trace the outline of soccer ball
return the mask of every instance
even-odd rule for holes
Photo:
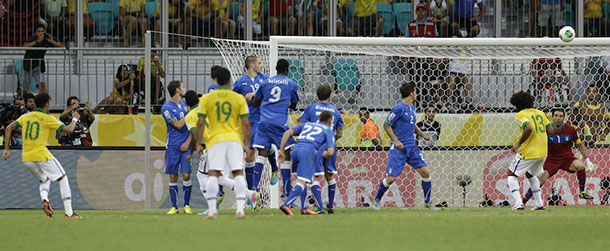
[[[575,37],[576,36],[575,31],[571,26],[566,26],[561,29],[560,28],[559,35],[560,39],[565,42],[571,42]]]

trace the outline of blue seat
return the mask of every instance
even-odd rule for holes
[[[602,9],[603,7],[603,16],[606,18],[610,18],[610,4],[603,4]],[[566,11],[568,8],[568,4],[566,4]],[[570,9],[571,11],[571,8]]]
[[[108,2],[111,6],[111,10],[113,14],[113,18],[117,18],[117,22],[118,20],[119,10],[120,0],[107,0],[107,4]]]
[[[21,90],[25,90],[24,89],[22,85],[23,81],[22,77],[23,61],[24,60],[18,59],[16,60],[15,61],[15,73],[17,74],[19,86],[21,87]],[[31,86],[32,93],[37,93],[38,91],[37,84],[35,81],[34,76],[31,76],[32,79],[31,80],[32,88]]]
[[[155,29],[155,23],[152,23],[152,18],[153,18],[159,4],[159,2],[153,1],[149,1],[145,3],[144,8],[145,14],[147,18],[149,27],[152,27],[152,29]]]
[[[337,58],[332,61],[333,69],[332,73],[335,77],[335,81],[337,85],[337,89],[343,91],[359,91],[360,87],[360,80],[361,74],[355,61],[351,58]]]
[[[112,10],[112,6],[110,3],[100,2],[92,2],[88,4],[88,11],[89,15],[95,20],[96,26],[96,33],[100,35],[104,35],[108,34],[113,31],[114,25],[114,19]]]
[[[394,17],[394,13],[393,9],[391,5],[387,3],[377,3],[377,15],[383,17],[384,19],[382,34],[382,35],[386,35],[390,33],[395,27],[394,22],[395,18]]]
[[[408,31],[407,32],[407,27],[408,23],[412,20],[412,12],[411,3],[396,3],[393,5],[394,13],[396,18],[396,22],[400,31],[402,35],[406,35]]]
[[[574,27],[575,25],[575,17],[574,13],[572,9],[572,5],[567,3],[566,2],[564,17],[564,24],[570,26]],[[605,14],[606,6],[607,5],[610,7],[610,5],[605,3],[604,8],[604,12]],[[610,8],[609,9],[608,7],[608,11],[610,14]]]
[[[305,80],[304,77],[305,70],[301,63],[298,59],[287,59],[289,62],[290,67],[289,68],[289,72],[287,76],[288,78],[293,80],[294,81],[298,84],[299,88],[303,88],[305,84]]]

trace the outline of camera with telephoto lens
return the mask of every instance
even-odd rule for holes
[[[4,129],[14,121],[16,120],[22,115],[23,107],[22,105],[6,104],[0,104],[0,135],[5,135]],[[20,145],[21,139],[20,134],[18,130],[13,130],[11,137],[11,145]]]
[[[61,131],[57,131],[56,136],[58,143],[62,145],[63,146],[76,146],[81,145],[80,138],[81,138],[81,134],[84,128],[80,120],[76,123],[76,124],[73,132],[69,134],[65,132]],[[69,121],[66,125],[70,125]]]

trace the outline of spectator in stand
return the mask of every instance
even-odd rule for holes
[[[451,6],[448,0],[427,0],[427,6],[430,14],[429,19],[430,21],[434,22],[437,29],[437,31],[440,35],[440,37],[448,37],[450,24],[449,18],[450,20]]]
[[[438,35],[437,31],[435,27],[435,23],[427,18],[428,13],[426,5],[420,2],[416,7],[416,18],[408,23],[407,28],[408,32],[406,33],[407,37],[437,37]]]
[[[67,12],[66,10],[67,6],[66,0],[45,0],[44,3],[44,9],[43,7],[44,12],[43,16],[47,25],[46,29],[59,40],[63,41],[64,35],[65,35],[63,31],[65,24],[64,18]]]
[[[294,34],[294,30],[297,25],[297,20],[294,15],[292,4],[292,0],[270,0],[269,6],[270,28],[270,35],[279,35],[283,33],[281,28],[287,28],[285,34],[290,36]]]
[[[31,93],[25,93],[23,96],[24,101],[25,103],[24,114],[28,113],[32,111],[36,108],[35,100],[35,96]]]
[[[231,0],[218,0],[219,10],[219,21],[220,21],[217,25],[219,32],[220,37],[225,38],[231,39],[234,37],[236,28],[236,22],[230,19],[229,16],[231,12]]]
[[[423,120],[416,123],[417,126],[423,133],[431,138],[430,142],[417,134],[417,142],[420,147],[434,147],[438,145],[438,141],[441,133],[441,124],[435,120],[435,116],[436,112],[434,106],[428,106],[425,111],[425,116]]]
[[[456,11],[455,15],[456,19],[452,24],[452,30],[457,37],[462,37],[460,29],[465,27],[468,37],[475,37],[479,34],[480,30],[478,23],[480,23],[483,17],[485,10],[483,0],[455,0],[455,5]],[[474,6],[475,2],[479,8],[479,15],[476,17],[474,17]]]
[[[303,36],[304,34],[308,36],[313,36],[314,30],[314,19],[316,12],[316,8],[314,4],[317,0],[295,0],[293,5],[294,15],[297,20],[298,25],[297,26],[299,36]]]
[[[124,36],[124,47],[129,47],[130,45],[132,33],[135,31],[138,25],[140,28],[140,33],[143,38],[145,33],[148,28],[148,21],[145,15],[145,0],[120,0],[119,9],[119,22],[121,26]]]
[[[163,93],[162,88],[161,78],[165,78],[166,75],[161,61],[157,56],[156,51],[152,50],[151,53],[151,77],[149,78],[151,82],[151,94],[147,97],[151,97],[151,104],[160,104],[159,98],[161,98]],[[144,84],[146,80],[146,76],[144,74],[145,58],[144,56],[140,58],[139,63],[137,69],[140,75],[138,78],[140,80],[140,84],[135,88],[139,91],[144,91]]]
[[[604,5],[605,4],[610,4],[610,0],[584,0],[584,24],[585,36],[600,37],[606,37],[610,36],[610,19],[603,17],[602,1]]]
[[[17,46],[22,46],[35,30],[34,25],[41,22],[40,12],[42,0],[1,0],[0,2],[4,1],[3,5],[5,9],[4,18],[0,22],[0,47]]]
[[[219,14],[219,5],[217,0],[190,0],[188,3],[188,8],[186,12],[186,26],[187,34],[193,35],[210,36],[214,36],[217,25],[220,25]],[[187,45],[191,39],[188,38],[187,37]]]
[[[599,72],[601,76],[600,80],[596,81],[596,86],[597,86],[600,93],[604,96],[605,100],[606,100],[610,99],[610,56],[603,56],[600,60],[600,66]]]
[[[538,59],[533,59],[531,65],[532,74],[533,80],[532,87],[534,90],[534,95],[536,98],[536,102],[541,106],[549,106],[549,107],[560,104],[568,105],[566,103],[572,101],[571,92],[571,88],[569,82],[569,77],[562,67],[562,63],[560,58],[540,58]]]
[[[256,36],[261,36],[262,34],[262,17],[263,15],[261,6],[261,0],[252,0],[252,25],[253,35]],[[240,30],[244,28],[245,28],[245,22],[244,5],[243,1],[240,1],[239,6],[239,16],[237,22],[238,27]]]
[[[370,117],[370,112],[367,107],[362,107],[359,111],[359,116],[360,120],[364,125],[360,138],[361,139],[360,146],[363,147],[378,147],[382,145],[382,142],[380,133],[379,128],[376,124]]]
[[[541,28],[542,36],[554,36],[559,30],[563,23],[563,13],[565,10],[565,0],[540,0],[536,1],[537,7],[539,10],[539,18],[538,23]],[[549,16],[553,15],[554,27],[548,27]],[[555,28],[556,32],[550,32]]]
[[[84,33],[86,40],[85,46],[87,46],[88,42],[95,34],[96,26],[95,20],[88,15],[88,2],[93,2],[93,0],[82,0],[83,4],[83,11],[84,15],[83,19]],[[68,19],[67,24],[69,27],[71,34],[76,34],[77,23],[76,20],[76,7],[75,0],[67,0],[68,10]]]
[[[449,76],[447,77],[447,81],[449,89],[448,96],[449,96],[450,106],[452,105],[455,110],[463,110],[466,108],[474,108],[472,100],[470,93],[472,89],[472,85],[470,80],[469,71],[469,65],[465,58],[467,52],[465,48],[460,51],[460,54],[465,57],[458,59],[453,59],[449,62],[448,67]],[[460,84],[464,87],[464,97],[460,96],[456,97],[455,93],[458,88]]]
[[[336,25],[337,36],[345,36],[345,29],[342,19],[341,21],[341,16],[347,13],[347,0],[337,0],[337,4]],[[313,5],[318,8],[323,9],[323,15],[321,19],[322,27],[328,27],[329,17],[328,12],[329,8],[328,3],[329,0],[315,0]]]
[[[537,37],[538,35],[536,31],[537,26],[535,25],[536,21],[536,13],[538,6],[538,2],[542,0],[530,0],[529,3],[528,23],[529,28],[528,31],[528,37]]]
[[[347,32],[348,36],[371,36],[373,33],[373,28],[375,28],[375,36],[378,37],[380,36],[383,28],[384,19],[382,17],[378,17],[376,8],[377,4],[377,0],[356,0],[354,17],[350,21],[347,26]],[[388,20],[389,22],[392,20]]]
[[[184,33],[184,17],[185,13],[184,11],[186,7],[182,0],[170,0],[168,8],[168,15],[169,31],[172,32],[182,34]],[[161,3],[159,3],[152,19],[152,23],[154,23],[156,31],[161,31],[161,24],[160,13]],[[155,47],[160,47],[160,33],[155,33]],[[178,39],[179,47],[183,47],[184,45],[183,41],[184,37],[179,35]]]
[[[67,106],[60,116],[60,121],[67,125],[71,124],[72,118],[71,112],[75,111],[80,113],[80,117],[72,134],[67,134],[64,132],[57,132],[58,134],[59,143],[63,146],[92,146],[93,141],[89,130],[90,126],[96,118],[90,108],[90,103],[80,104],[80,100],[75,96],[70,96],[67,101]]]
[[[127,65],[122,65],[118,67],[113,83],[113,90],[109,97],[104,98],[93,110],[93,113],[99,113],[120,114],[125,113],[125,106],[130,104],[133,96],[134,90],[134,80],[136,79],[136,75],[131,71]]]
[[[586,91],[586,98],[579,102],[575,103],[572,109],[571,120],[572,125],[576,125],[580,135],[585,135],[585,143],[590,146],[596,144],[602,144],[605,140],[610,131],[610,113],[604,105],[599,103],[600,96],[599,95],[598,88],[594,85],[589,85]]]
[[[46,50],[26,50],[23,63],[22,76],[22,85],[24,93],[28,92],[29,94],[33,89],[33,84],[36,84],[40,93],[46,93],[46,84],[41,81],[41,75],[46,71],[45,66],[44,57],[46,53]],[[23,45],[25,47],[63,47],[64,45],[60,42],[54,41],[53,36],[47,33],[43,24],[37,23],[34,28],[35,32],[34,36],[27,40]],[[34,78],[35,83],[31,83],[32,78]]]

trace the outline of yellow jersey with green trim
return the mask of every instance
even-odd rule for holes
[[[551,125],[546,115],[540,110],[532,108],[522,110],[515,115],[515,119],[518,123],[521,130],[528,124],[532,127],[532,132],[528,139],[523,143],[519,149],[519,157],[523,159],[533,159],[547,157],[548,140],[546,128]]]
[[[243,135],[241,125],[241,118],[248,117],[249,112],[245,98],[241,95],[232,91],[229,87],[219,86],[216,90],[201,97],[199,104],[199,111],[198,116],[206,118],[209,128],[205,128],[208,132],[204,138],[206,146],[208,149],[215,144],[220,142],[233,141],[243,143]]]
[[[54,133],[64,127],[65,125],[59,121],[42,109],[37,108],[31,112],[21,116],[16,120],[17,126],[21,127],[22,145],[22,158],[23,162],[44,161],[50,160],[54,157],[47,148],[47,141],[50,133]]]
[[[190,110],[185,117],[185,121],[187,128],[190,132],[196,131],[198,119],[199,105],[194,105]],[[208,122],[206,117],[205,122],[205,129],[203,138],[204,140],[201,142],[205,142],[205,138],[209,135],[209,127]]]

